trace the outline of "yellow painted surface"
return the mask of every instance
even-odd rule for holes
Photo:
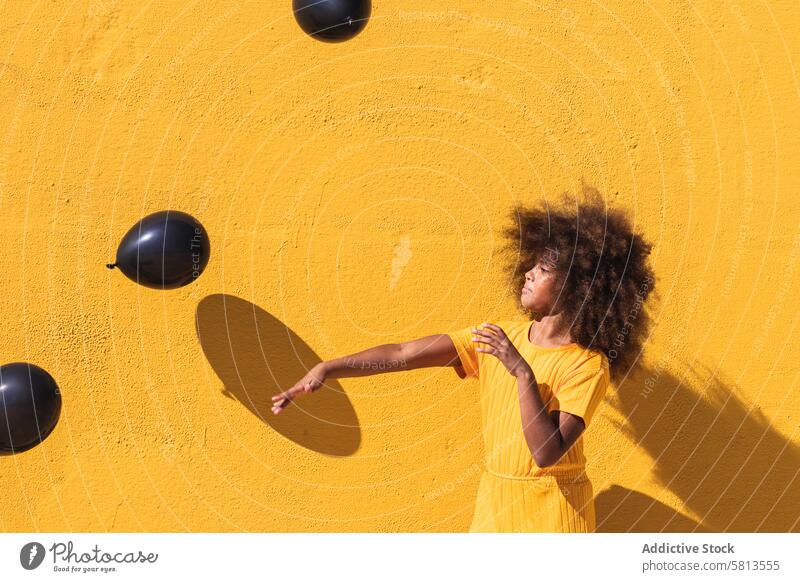
[[[58,429],[41,445],[20,455],[0,457],[0,531],[466,531],[483,462],[477,383],[461,381],[449,368],[338,380],[341,391],[304,402],[306,409],[269,418],[269,396],[297,381],[310,363],[365,348],[519,315],[498,256],[507,209],[517,201],[534,202],[588,182],[634,214],[636,225],[654,241],[659,297],[652,307],[656,324],[639,372],[616,387],[587,434],[588,471],[595,484],[599,530],[800,530],[798,347],[800,92],[800,23],[795,2],[679,2],[375,1],[370,25],[352,42],[330,46],[302,35],[285,2],[45,1],[0,2],[0,271],[2,278],[0,362],[29,361],[46,368],[61,384],[64,406]],[[196,284],[170,293],[145,289],[104,268],[124,232],[145,213],[169,207],[199,217],[212,237],[212,262]]]

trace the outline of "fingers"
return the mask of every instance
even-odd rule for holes
[[[287,406],[291,401],[288,399],[284,399],[284,400],[277,402],[273,405],[272,410],[273,414],[277,414]]]
[[[477,328],[472,328],[473,337],[472,340],[474,342],[486,344],[497,347],[500,347],[502,342],[505,340],[505,335],[502,336],[494,332],[494,327],[502,333],[502,331],[498,326],[493,326],[492,331],[481,330]],[[482,324],[486,327],[493,325],[491,324]]]
[[[486,344],[492,346],[497,346],[498,341],[496,337],[486,334],[482,335],[477,332],[476,331],[476,335],[472,337],[472,342],[477,343]]]
[[[295,387],[272,397],[273,404],[272,409],[273,414],[277,414],[289,405],[292,401],[294,397],[296,392]]]
[[[483,330],[480,330],[474,327],[471,331],[473,335],[472,342],[490,343],[494,343],[498,338],[494,333]]]
[[[481,344],[487,345],[487,346],[495,348],[500,347],[495,343],[497,340],[479,338],[479,337],[472,338],[472,343]],[[474,349],[480,351],[479,347]]]
[[[287,393],[285,392],[278,394],[273,396],[271,399],[274,402],[282,399],[287,397]]]
[[[492,336],[499,337],[502,339],[506,338],[506,334],[502,328],[494,324],[488,323],[484,323],[472,329],[473,333],[491,334]],[[478,329],[479,327],[483,327],[483,330]]]
[[[276,414],[290,405],[297,395],[304,392],[304,388],[295,386],[289,390],[279,395],[273,396],[273,404],[272,411]]]
[[[500,338],[505,338],[505,332],[498,326],[494,324],[488,323],[486,323],[482,326],[494,330]]]
[[[494,338],[498,336],[492,332],[490,332],[485,330],[481,330],[477,328],[472,328],[471,332],[475,335],[481,335],[485,337]]]
[[[476,348],[476,352],[486,353],[498,356],[507,338],[502,328],[494,324],[486,323],[480,324],[484,329],[472,328],[471,332],[475,335],[472,339],[473,342],[486,345],[486,348]]]
[[[295,397],[299,392],[303,392],[305,388],[309,381],[305,381],[297,384],[288,390],[279,394],[273,396],[272,399],[274,401],[280,400],[286,398],[291,399]]]
[[[300,382],[288,390],[271,397],[272,403],[272,413],[277,414],[289,405],[299,394],[310,394],[321,386],[315,384],[315,380],[311,377]]]
[[[472,341],[476,343],[480,343],[488,346],[484,348],[476,347],[476,352],[487,353],[495,355],[499,353],[499,346],[496,345],[497,339],[472,338]]]

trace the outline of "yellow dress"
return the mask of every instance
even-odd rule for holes
[[[582,435],[556,464],[542,469],[537,466],[524,438],[516,380],[494,355],[475,351],[477,347],[486,345],[473,343],[471,327],[448,333],[457,349],[461,364],[457,370],[461,378],[478,378],[480,385],[483,433],[486,456],[484,473],[481,478],[470,532],[592,532],[596,526],[592,486],[586,475]],[[540,347],[530,342],[528,332],[535,321],[491,321],[501,327],[534,372],[542,399],[548,411],[561,410],[583,418],[587,431],[595,411],[603,399],[610,382],[608,360],[603,353],[573,344],[551,348]]]

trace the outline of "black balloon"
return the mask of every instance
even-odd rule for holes
[[[117,250],[116,263],[107,265],[110,268],[118,267],[128,278],[147,287],[161,289],[173,289],[187,285],[197,278],[203,271],[208,263],[210,252],[210,242],[205,228],[193,217],[183,212],[169,210],[155,213],[147,216],[131,228],[123,238]]]
[[[44,370],[32,364],[20,363],[12,363],[0,367],[0,451],[20,452],[29,449],[39,443],[51,433],[58,421],[61,409],[61,395],[55,380]]]
[[[355,36],[365,27],[371,13],[371,0],[293,0],[293,7],[295,18],[302,29],[308,34],[320,40],[328,42],[341,42],[350,39]]]

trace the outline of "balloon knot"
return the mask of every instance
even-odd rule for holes
[[[116,263],[112,264],[106,264],[106,267],[109,269],[113,269],[117,267]]]

